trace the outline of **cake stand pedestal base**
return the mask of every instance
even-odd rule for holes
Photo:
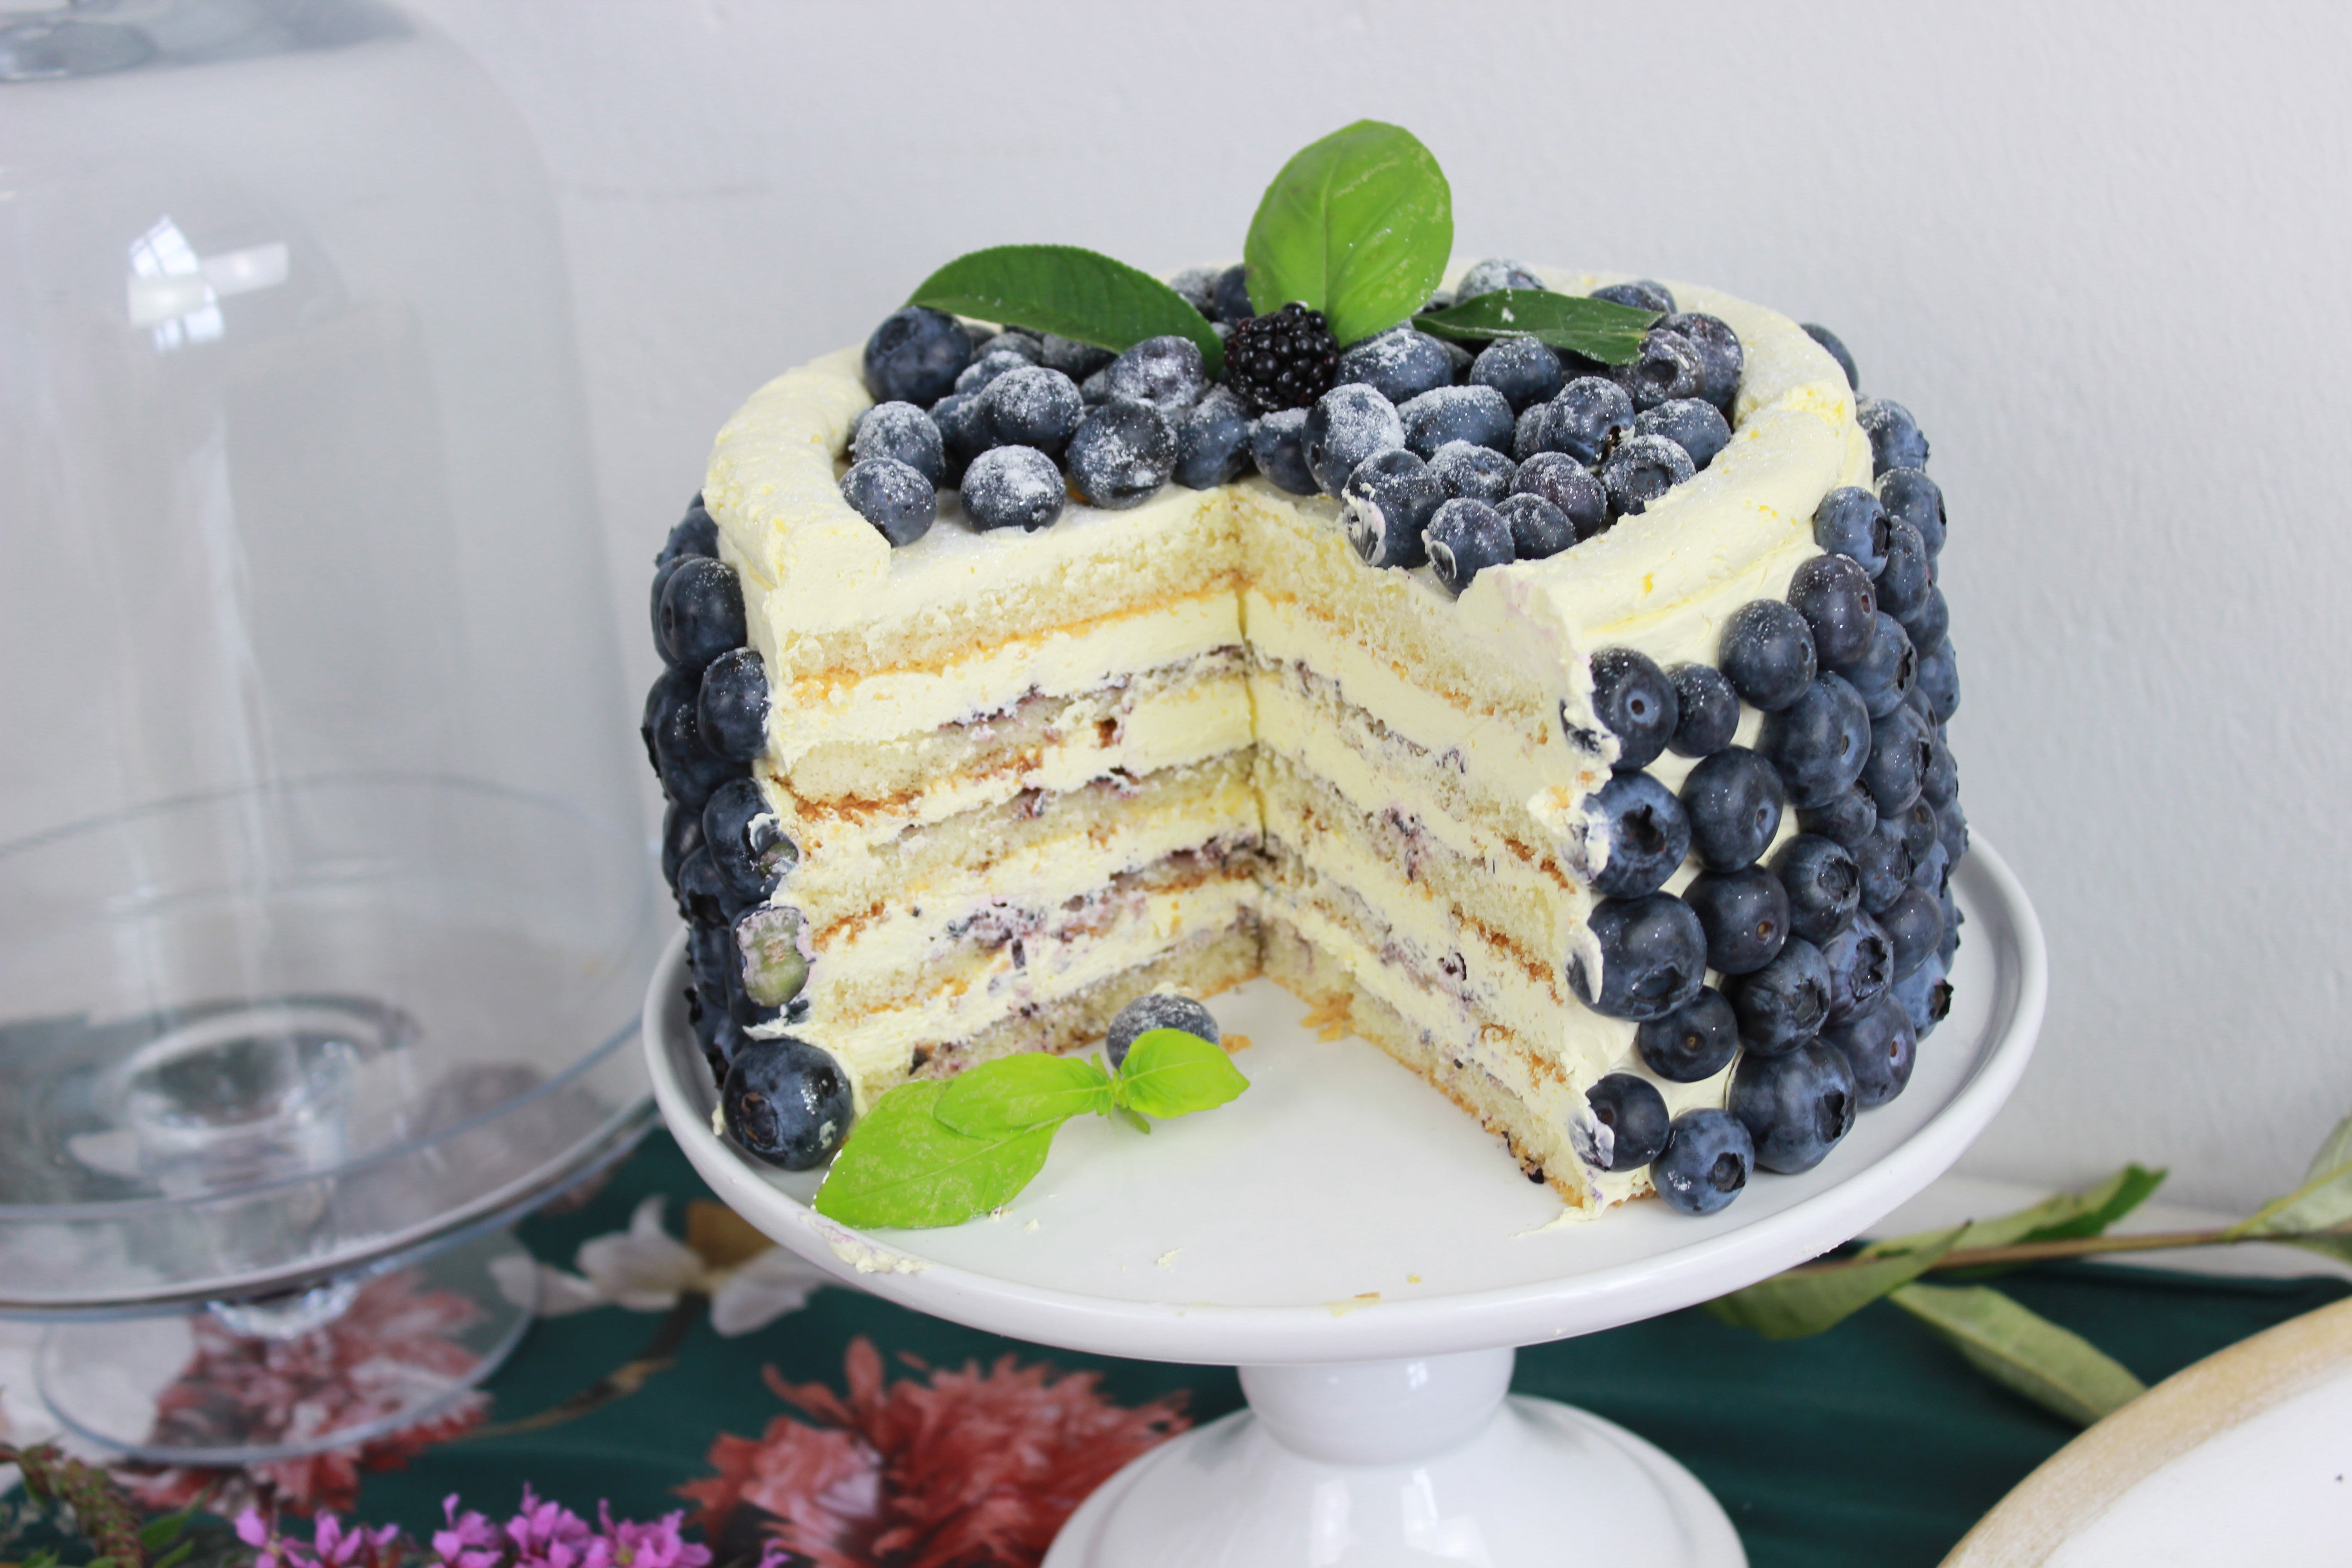
[[[1391,1361],[1243,1368],[1240,1376],[1251,1407],[1170,1442],[1118,1473],[1076,1511],[1045,1558],[1046,1568],[1397,1568],[1446,1562],[1492,1566],[1577,1560],[1653,1568],[1745,1568],[1747,1559],[1727,1515],[1692,1475],[1655,1447],[1611,1423],[1551,1401],[1507,1395],[1516,1352],[1505,1349]]]

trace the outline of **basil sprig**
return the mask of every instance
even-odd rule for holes
[[[1515,336],[1528,337],[1610,364],[1629,363],[1638,353],[1644,332],[1660,318],[1656,313],[1597,299],[1537,289],[1501,289],[1480,295],[1445,310],[1414,316],[1413,326],[1433,335],[1466,342],[1482,342]]]
[[[1121,1117],[1148,1133],[1147,1116],[1170,1119],[1228,1103],[1249,1086],[1220,1046],[1183,1031],[1159,1028],[1139,1036],[1115,1075],[1087,1059],[1032,1054],[1006,1058],[973,1068],[952,1080],[908,1082],[887,1092],[857,1121],[815,1197],[816,1212],[858,1228],[914,1228],[954,1225],[1003,1205],[1021,1192],[1044,1165],[1055,1132],[1067,1119],[1088,1112]]]
[[[1179,334],[1200,347],[1211,379],[1222,374],[1223,344],[1201,312],[1166,283],[1114,258],[1075,246],[1013,244],[969,253],[943,266],[915,289],[908,303],[1057,335],[1118,353],[1152,337]]]
[[[1266,190],[1248,231],[1244,252],[1252,305],[1263,314],[1295,300],[1322,313],[1342,346],[1395,325],[1410,317],[1434,291],[1453,247],[1451,188],[1431,152],[1405,129],[1378,121],[1361,120],[1312,144],[1291,158]]]

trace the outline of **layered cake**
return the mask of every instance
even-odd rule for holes
[[[647,703],[647,743],[673,801],[666,858],[693,937],[698,1027],[719,1076],[773,1040],[835,1110],[785,1163],[819,1160],[880,1094],[1006,1054],[1085,1048],[1144,993],[1211,994],[1262,973],[1403,1063],[1496,1133],[1527,1173],[1585,1213],[1657,1187],[1694,1213],[1720,1205],[1755,1163],[1801,1170],[1907,1077],[1916,1040],[1942,1016],[1958,918],[1945,884],[1966,837],[1942,725],[1958,697],[1933,570],[1944,518],[1916,430],[1899,405],[1863,398],[1835,338],[1725,293],[1491,263],[1453,281],[1457,303],[1495,288],[1612,298],[1650,314],[1641,354],[1618,367],[1507,334],[1459,346],[1404,325],[1343,350],[1250,310],[1242,268],[1178,279],[1229,350],[1222,384],[1181,336],[1109,352],[920,309],[761,388],[719,432],[698,502],[662,556],[655,618],[670,670]]]

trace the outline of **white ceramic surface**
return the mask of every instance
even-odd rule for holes
[[[2030,903],[1999,856],[1980,839],[1954,878],[1968,925],[1954,971],[1954,1012],[1927,1044],[1906,1095],[1874,1112],[1811,1173],[1759,1177],[1721,1215],[1696,1220],[1643,1201],[1589,1223],[1558,1223],[1563,1207],[1458,1110],[1371,1047],[1353,1040],[1325,1044],[1297,1026],[1302,1005],[1265,981],[1213,999],[1223,1026],[1255,1041],[1236,1058],[1254,1087],[1228,1108],[1159,1126],[1150,1136],[1092,1117],[1066,1125],[1041,1175],[999,1215],[946,1229],[857,1234],[809,1209],[818,1173],[785,1176],[738,1155],[709,1126],[715,1097],[678,1001],[680,950],[674,945],[649,991],[646,1034],[658,1104],[687,1154],[721,1198],[777,1242],[887,1300],[991,1331],[1097,1353],[1226,1364],[1387,1360],[1535,1343],[1642,1320],[1737,1289],[1839,1245],[1943,1172],[1999,1109],[2030,1058],[2046,998],[2046,953]]]

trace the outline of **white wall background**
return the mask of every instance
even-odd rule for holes
[[[2172,1165],[2175,1200],[2247,1205],[2287,1186],[2352,1094],[2344,1008],[2352,914],[2352,520],[2340,495],[2352,386],[2352,313],[2345,294],[2352,12],[2329,6],[1536,4],[765,5],[736,0],[419,0],[510,95],[544,151],[563,214],[623,636],[649,679],[642,604],[646,560],[696,485],[712,432],[748,391],[785,366],[862,337],[932,267],[969,248],[1013,241],[1078,242],[1156,270],[1235,254],[1263,184],[1297,147],[1358,116],[1405,122],[1433,149],[1453,181],[1461,258],[1495,254],[1705,280],[1841,331],[1871,389],[1906,402],[1928,431],[1954,521],[1945,567],[1967,697],[1954,731],[1971,819],[2018,867],[2047,923],[2056,981],[2040,1058],[2008,1111],[1970,1157],[1974,1170],[2066,1183],[2134,1158]]]

